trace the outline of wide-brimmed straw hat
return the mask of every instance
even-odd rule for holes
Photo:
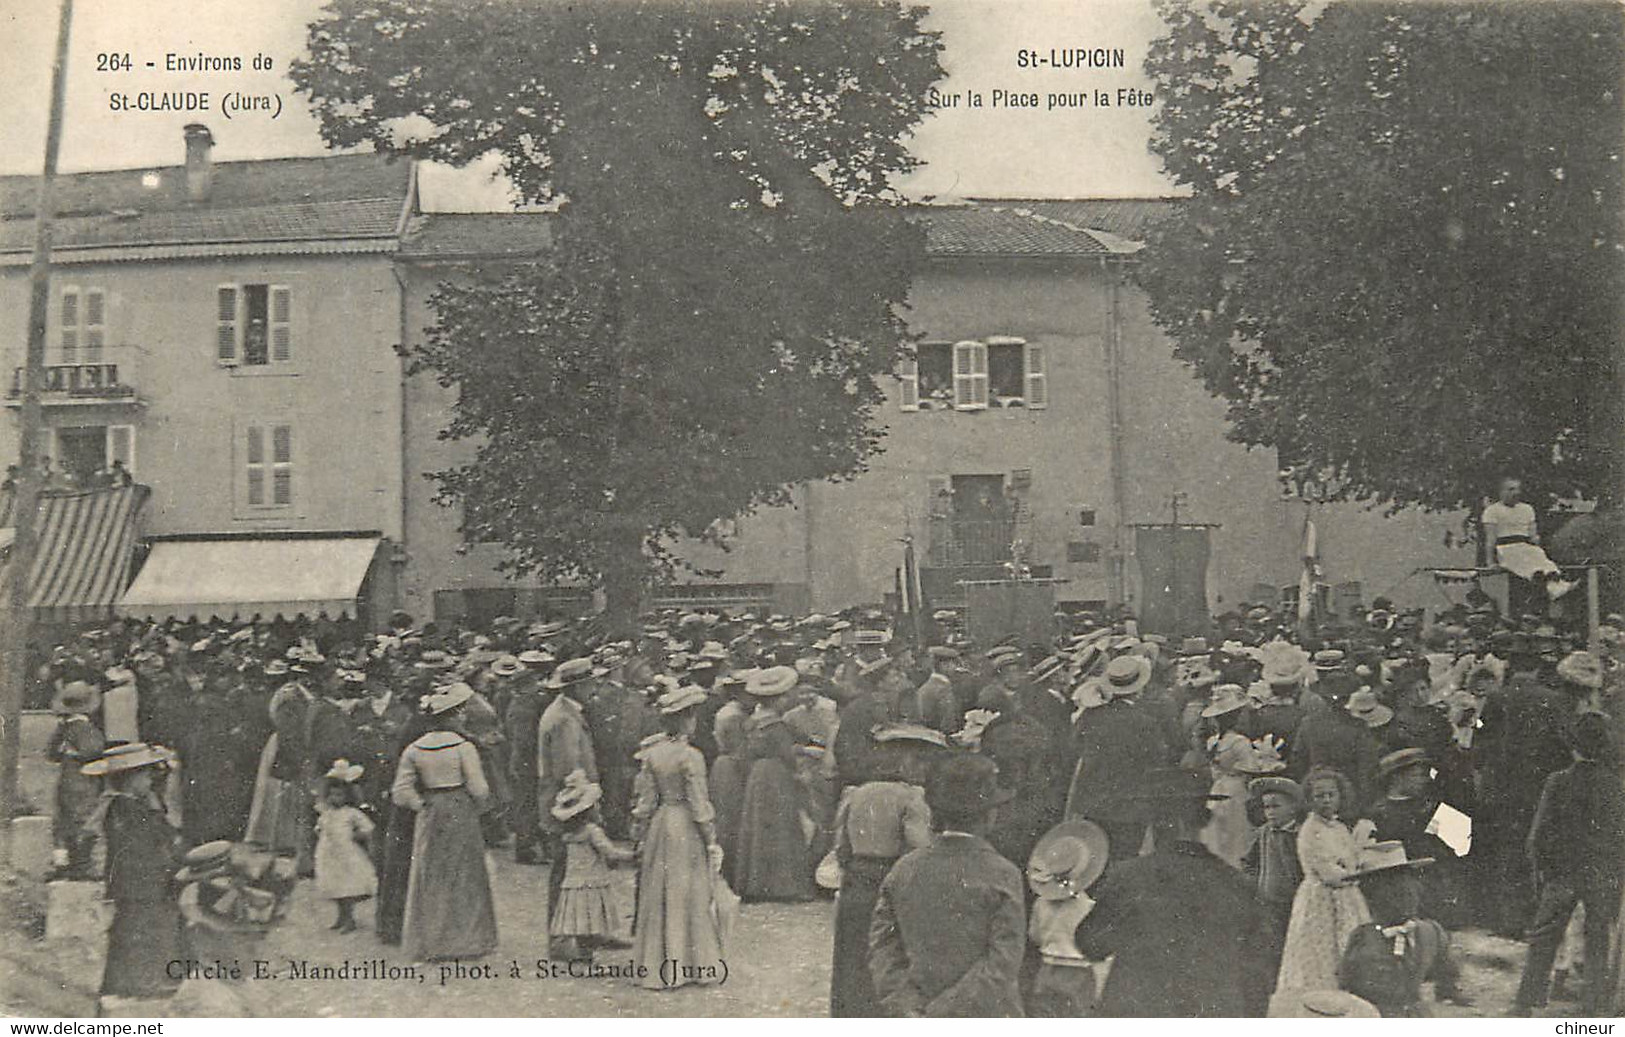
[[[175,883],[182,884],[200,881],[231,870],[231,860],[234,844],[228,840],[218,840],[201,844],[186,852],[183,858],[183,866],[174,877]]]
[[[508,677],[521,673],[525,666],[518,657],[511,655],[502,655],[491,664],[490,671],[493,675],[500,677]]]
[[[1370,727],[1379,727],[1389,722],[1394,717],[1394,710],[1382,703],[1376,693],[1368,688],[1363,688],[1350,696],[1345,708],[1353,716],[1361,720]]]
[[[1396,774],[1414,766],[1424,766],[1432,764],[1431,758],[1426,749],[1419,747],[1409,747],[1385,755],[1378,760],[1377,774],[1379,781],[1384,781]]]
[[[82,765],[79,771],[86,776],[101,777],[128,772],[148,767],[167,767],[174,762],[175,756],[173,752],[162,746],[139,742],[131,742],[108,747],[101,756]]]
[[[944,748],[948,746],[947,738],[941,732],[920,724],[902,722],[877,725],[872,731],[872,738],[876,744],[919,745],[930,745]]]
[[[578,658],[568,660],[560,664],[544,684],[546,688],[557,690],[592,679],[594,675],[594,667],[591,658]]]
[[[792,666],[773,666],[752,671],[747,675],[745,690],[747,694],[761,698],[776,697],[784,694],[794,688],[798,682],[800,676]]]
[[[461,681],[448,684],[423,699],[423,709],[431,715],[441,715],[464,704],[472,699],[474,692],[471,686]]]
[[[550,809],[551,816],[560,821],[568,820],[591,809],[601,800],[603,792],[601,786],[589,780],[584,770],[578,768],[567,776]]]
[[[702,704],[707,701],[708,695],[704,689],[696,685],[687,685],[666,692],[659,696],[654,705],[661,714],[669,716],[678,714]]]
[[[1557,675],[1567,682],[1590,689],[1599,689],[1603,686],[1604,676],[1604,667],[1600,657],[1596,654],[1589,651],[1577,651],[1570,654],[1558,663],[1556,670]]]
[[[1213,688],[1209,702],[1201,711],[1201,716],[1205,718],[1220,716],[1246,707],[1250,704],[1245,691],[1239,684],[1222,684]]]
[[[93,685],[83,681],[72,681],[64,685],[56,694],[51,703],[52,712],[61,715],[90,713],[98,709],[101,699],[101,693]]]
[[[1071,818],[1051,828],[1036,844],[1030,856],[1026,872],[1029,886],[1040,899],[1053,900],[1072,899],[1082,894],[1104,872],[1109,856],[1109,840],[1105,831],[1092,821]]]

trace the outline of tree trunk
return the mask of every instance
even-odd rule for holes
[[[646,589],[647,565],[644,557],[642,531],[632,529],[618,534],[615,538],[617,543],[606,563],[602,576],[605,599],[604,624],[606,631],[613,639],[634,638],[639,630],[639,618]]]

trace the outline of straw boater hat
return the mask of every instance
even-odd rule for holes
[[[1559,677],[1572,684],[1591,689],[1599,689],[1603,686],[1604,676],[1604,668],[1600,657],[1590,651],[1576,651],[1565,657],[1556,667],[1556,672]]]
[[[524,665],[517,656],[510,655],[502,655],[491,664],[490,670],[493,675],[500,677],[509,677],[517,674],[523,670]]]
[[[1100,826],[1088,820],[1070,819],[1053,826],[1036,844],[1030,856],[1026,872],[1029,886],[1038,897],[1045,900],[1073,899],[1079,896],[1101,876],[1107,864],[1109,851],[1109,838]]]
[[[186,853],[183,858],[183,866],[174,876],[175,883],[184,884],[204,880],[230,871],[232,853],[234,844],[228,840],[217,840],[198,845]]]
[[[161,746],[138,742],[131,742],[109,747],[101,756],[82,765],[80,769],[81,774],[92,777],[101,777],[128,772],[148,767],[167,767],[173,763],[175,756],[170,750]]]
[[[324,776],[324,778],[349,784],[358,781],[364,773],[364,767],[360,764],[353,764],[342,758],[335,760]]]
[[[659,696],[654,705],[661,714],[669,716],[678,714],[704,703],[708,697],[704,689],[695,685],[688,685],[667,691]]]
[[[1356,875],[1360,878],[1396,870],[1420,868],[1435,863],[1436,858],[1428,857],[1408,859],[1403,843],[1398,840],[1390,840],[1369,843],[1360,847]]]
[[[93,712],[98,708],[101,700],[101,693],[92,685],[83,681],[72,681],[63,686],[56,694],[51,703],[51,711],[59,715],[86,714]]]
[[[1301,806],[1304,800],[1304,793],[1300,784],[1292,779],[1277,775],[1270,775],[1254,778],[1247,783],[1249,797],[1260,800],[1266,793],[1277,793],[1287,796]]]
[[[853,632],[850,641],[853,645],[862,646],[883,646],[890,643],[892,636],[889,631],[874,629],[860,629]]]
[[[1432,761],[1427,751],[1419,747],[1409,747],[1383,756],[1378,763],[1378,780],[1384,782],[1400,772],[1415,766],[1430,766]]]
[[[431,715],[441,715],[470,701],[474,694],[473,688],[461,681],[448,684],[423,699],[423,709]]]
[[[1239,684],[1222,684],[1214,688],[1209,702],[1201,711],[1201,717],[1208,718],[1220,716],[1247,707],[1249,703],[1245,690]]]
[[[1276,1018],[1381,1018],[1381,1012],[1371,1003],[1351,993],[1340,990],[1324,990],[1302,991],[1284,991],[1270,999],[1269,1016]]]
[[[799,676],[796,670],[789,666],[774,666],[753,671],[747,674],[745,692],[750,695],[761,698],[777,697],[789,691],[796,686]]]
[[[1102,689],[1108,699],[1135,695],[1146,687],[1152,676],[1152,666],[1150,660],[1140,655],[1124,655],[1111,660],[1107,665],[1101,683]]]
[[[555,657],[548,653],[537,649],[527,649],[517,656],[518,662],[527,667],[539,667],[556,661]]]
[[[543,687],[556,690],[568,687],[592,679],[594,675],[594,668],[591,658],[576,658],[560,663]]]
[[[873,741],[877,744],[892,744],[905,746],[926,745],[946,748],[948,744],[946,737],[940,731],[918,724],[901,722],[877,725],[872,731]]]
[[[1363,688],[1350,696],[1345,707],[1350,714],[1373,728],[1387,724],[1393,717],[1395,711],[1382,703],[1375,692],[1368,688]]]
[[[596,783],[589,781],[584,770],[578,768],[567,776],[550,809],[551,816],[560,821],[568,820],[593,808],[602,799],[602,787]]]

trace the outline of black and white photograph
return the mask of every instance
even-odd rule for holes
[[[189,1020],[346,1020],[346,1032],[385,1033],[383,1019],[476,1019],[513,1033],[533,1019],[762,1018],[1428,1019],[1463,1034],[1481,1018],[1538,1017],[1528,1033],[1611,1034],[1625,997],[1625,3],[1589,0],[0,0],[0,1016],[57,1026],[12,1033],[184,1034]]]

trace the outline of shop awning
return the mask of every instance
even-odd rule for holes
[[[377,535],[289,535],[257,537],[190,538],[154,541],[145,564],[115,609],[119,615],[158,620],[173,617],[223,619],[327,614],[331,618],[355,614],[364,583],[381,540]]]
[[[36,521],[37,548],[30,575],[29,605],[35,622],[61,624],[94,622],[111,618],[115,601],[128,583],[133,554],[139,538],[139,513],[150,492],[146,486],[133,486],[69,493],[48,493],[40,495]],[[8,557],[16,533],[11,525],[11,503],[9,493],[3,505],[5,526],[0,528],[0,549]]]

